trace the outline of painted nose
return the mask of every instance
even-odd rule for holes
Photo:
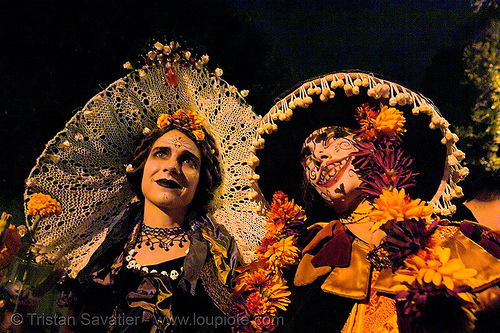
[[[323,160],[328,159],[329,156],[322,151],[321,151],[317,153],[312,153],[312,159],[314,163],[317,167],[319,167],[323,161]]]
[[[174,160],[170,160],[168,161],[167,161],[164,167],[164,171],[170,173],[179,174],[180,172],[180,165]]]

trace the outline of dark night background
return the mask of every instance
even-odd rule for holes
[[[223,78],[240,89],[250,89],[248,100],[260,115],[268,111],[275,97],[294,84],[316,75],[348,69],[357,69],[373,72],[421,92],[433,100],[451,124],[468,122],[468,113],[475,97],[473,90],[463,84],[462,51],[481,24],[481,16],[473,12],[469,0],[401,0],[260,1],[243,0],[163,1],[116,0],[112,1],[19,1],[0,1],[0,210],[15,214],[16,224],[22,221],[22,204],[23,182],[47,141],[63,128],[66,121],[94,95],[127,72],[121,64],[138,59],[138,54],[144,54],[153,40],[175,37],[210,55],[212,66],[220,66],[224,71]]]

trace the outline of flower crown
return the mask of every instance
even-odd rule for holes
[[[203,126],[204,120],[198,113],[189,110],[179,109],[171,115],[167,114],[160,114],[157,121],[157,126],[161,129],[167,126],[172,125],[181,128],[190,132],[195,136],[198,141],[205,139],[205,134],[203,130]]]

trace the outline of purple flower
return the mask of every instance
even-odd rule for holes
[[[403,221],[389,221],[381,226],[381,229],[388,235],[380,246],[385,251],[394,271],[403,266],[405,259],[409,256],[418,252],[418,250],[425,248],[429,239],[436,229],[438,225],[438,221],[434,221],[431,225],[427,226],[426,220],[421,219],[406,219]]]
[[[413,160],[408,156],[406,156],[404,150],[400,147],[398,138],[387,138],[385,137],[375,142],[358,142],[355,147],[359,150],[351,155],[354,156],[353,164],[357,170],[357,174],[363,182],[360,190],[375,197],[381,195],[383,189],[388,189],[395,188],[400,189],[409,187],[414,185],[416,173],[411,170],[411,164]]]

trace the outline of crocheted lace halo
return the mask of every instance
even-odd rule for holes
[[[25,197],[26,203],[32,194],[39,192],[50,195],[62,204],[62,214],[42,220],[35,231],[37,262],[53,262],[62,257],[69,261],[68,274],[74,277],[86,264],[97,247],[102,243],[110,227],[119,221],[127,205],[135,198],[125,178],[126,168],[137,141],[149,129],[154,129],[159,113],[172,113],[181,108],[195,111],[204,117],[206,130],[212,134],[220,150],[223,173],[223,181],[212,202],[214,219],[218,224],[223,224],[235,238],[244,260],[248,262],[254,258],[254,249],[264,234],[263,218],[254,213],[256,204],[248,198],[248,163],[253,134],[260,120],[235,88],[203,68],[197,69],[192,66],[180,66],[176,64],[173,68],[178,81],[177,86],[168,85],[167,67],[153,64],[134,71],[125,77],[116,81],[91,99],[46,146],[27,179]]]

